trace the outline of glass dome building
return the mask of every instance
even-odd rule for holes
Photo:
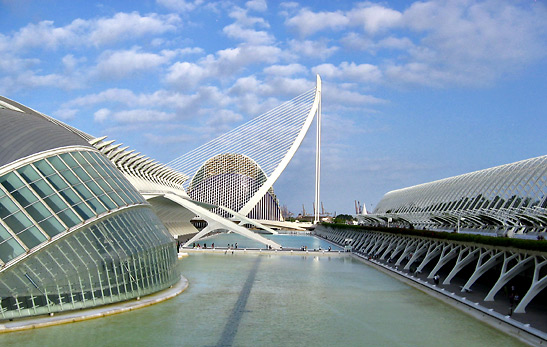
[[[0,214],[0,317],[6,319],[91,307],[131,299],[167,288],[181,279],[176,264],[176,243],[147,202],[107,158],[87,142],[76,130],[6,98],[0,97]]]

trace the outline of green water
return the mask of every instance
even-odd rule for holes
[[[132,312],[89,321],[53,327],[0,335],[0,345],[79,346],[270,346],[515,346],[521,344],[514,339],[350,257],[328,257],[234,254],[193,254],[180,261],[181,270],[191,285],[184,293],[166,302]]]

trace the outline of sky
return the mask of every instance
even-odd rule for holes
[[[0,0],[0,94],[98,137],[104,135],[161,162],[166,163],[315,86],[316,73],[322,77],[322,148],[321,201],[326,212],[355,214],[355,199],[371,211],[388,191],[547,154],[547,4],[544,0],[440,1],[307,1],[289,2],[260,0],[242,1],[167,0],[113,1]],[[274,186],[278,199],[292,212],[313,211],[315,165],[315,134],[313,125],[302,146]]]

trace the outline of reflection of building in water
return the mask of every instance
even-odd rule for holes
[[[524,233],[531,234],[547,232],[547,155],[509,164],[393,191],[387,193],[378,204],[373,214],[358,216],[362,224],[387,224],[389,219],[395,224],[424,228],[490,232],[501,234]]]
[[[107,304],[148,294],[169,287],[180,279],[176,266],[176,247],[173,239],[144,198],[112,164],[109,160],[92,146],[75,130],[5,98],[0,98],[0,137],[1,141],[0,164],[0,313],[2,318],[21,317]]]

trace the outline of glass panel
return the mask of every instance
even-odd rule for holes
[[[109,210],[114,209],[116,206],[112,201],[107,195],[101,195],[98,197]]]
[[[67,209],[57,214],[59,217],[65,224],[69,228],[82,222],[82,220],[71,210]]]
[[[78,168],[74,168],[73,170],[78,177],[84,182],[90,181],[91,179],[91,177],[80,167],[76,167]]]
[[[23,179],[29,183],[33,182],[37,180],[42,179],[41,178],[34,168],[30,165],[27,165],[22,168],[18,169],[17,171],[23,178]]]
[[[78,205],[73,206],[74,210],[85,220],[92,218],[92,217],[96,215],[83,203],[76,204]]]
[[[19,210],[17,206],[13,203],[9,197],[5,196],[1,198],[0,199],[0,218],[4,218],[13,213]]]
[[[66,165],[56,156],[48,158],[47,159],[52,166],[60,172],[64,171],[68,169]]]
[[[65,229],[61,224],[61,223],[54,218],[52,217],[39,223],[40,227],[51,237],[52,237],[64,231]]]
[[[57,191],[59,191],[69,186],[67,186],[67,185],[58,174],[54,174],[50,176],[49,175],[48,180]]]
[[[8,192],[11,192],[25,185],[23,183],[13,172],[11,172],[1,177],[0,178],[0,184],[1,184],[5,187]]]
[[[0,243],[0,254],[1,258],[4,263],[8,262],[13,259],[22,254],[25,253],[25,249],[14,239],[12,238],[4,242]]]
[[[12,191],[12,195],[23,208],[24,208],[33,203],[39,200],[37,198],[27,187],[23,187],[18,190],[13,192]]]
[[[48,176],[54,173],[55,172],[49,164],[44,160],[37,161],[39,162],[34,163],[34,165],[40,172],[43,176]]]
[[[66,189],[64,190],[59,192],[62,197],[72,206],[76,205],[78,203],[82,202],[82,201],[76,193],[70,189]]]
[[[60,155],[61,159],[70,167],[73,168],[79,166],[69,153],[65,153]]]
[[[87,201],[93,209],[97,215],[101,213],[106,212],[106,210],[102,205],[96,198],[92,198]]]
[[[67,209],[68,207],[64,201],[58,196],[57,195],[53,195],[51,196],[44,199],[44,200],[49,207],[56,213],[58,213],[63,210]]]
[[[12,237],[3,225],[0,224],[0,242],[2,242]]]
[[[85,200],[89,199],[93,197],[93,195],[84,185],[80,184],[73,186],[73,190],[74,188],[84,200]]]
[[[17,235],[21,240],[28,248],[32,248],[38,245],[47,240],[47,239],[35,226],[32,227]]]
[[[51,213],[47,209],[41,202],[37,202],[37,203],[30,206],[29,206],[25,209],[30,216],[37,222],[39,222],[51,216]]]
[[[4,219],[4,221],[11,230],[16,234],[29,227],[34,224],[20,211]]]
[[[80,182],[76,176],[71,172],[67,170],[68,171],[63,172],[62,176],[70,183],[68,184],[75,185],[80,183]]]
[[[53,194],[54,192],[50,186],[43,180],[39,180],[31,184],[32,189],[36,192],[37,192],[40,197],[45,198],[45,197]]]

